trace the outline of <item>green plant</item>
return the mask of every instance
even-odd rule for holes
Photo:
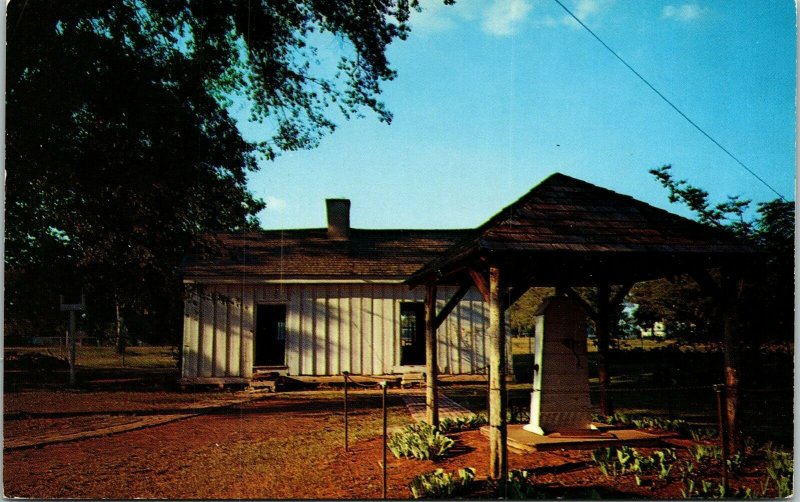
[[[766,496],[766,493],[771,481],[775,486],[778,498],[785,498],[792,495],[793,481],[793,462],[792,453],[773,449],[771,444],[765,445],[765,452],[767,463],[767,476],[762,486],[762,496]]]
[[[698,495],[698,491],[695,485],[695,480],[687,477],[684,481],[684,487],[681,488],[681,493],[683,498],[690,498],[694,496]]]
[[[704,462],[707,458],[711,460],[716,460],[720,459],[722,455],[722,451],[720,447],[716,445],[694,444],[689,451],[697,462],[700,463]]]
[[[502,495],[504,495],[508,498],[513,499],[526,499],[537,498],[538,494],[535,488],[531,483],[532,478],[527,470],[513,470],[508,473],[508,482],[506,486],[507,493]]]
[[[449,498],[463,492],[472,484],[476,472],[474,468],[469,467],[458,470],[458,477],[440,468],[435,471],[415,476],[409,484],[412,494],[415,499],[424,498]]]
[[[744,457],[741,452],[736,452],[732,457],[727,460],[727,464],[728,468],[731,472],[736,472],[740,471],[744,463]]]
[[[390,450],[397,458],[406,457],[412,457],[418,459],[430,459],[440,457],[453,447],[455,441],[442,434],[439,430],[431,426],[425,422],[408,425],[404,429],[389,436],[388,446]]]
[[[697,442],[709,440],[717,438],[718,434],[716,429],[712,427],[695,427],[689,429],[689,434],[692,439]]]
[[[598,467],[605,477],[609,477],[610,472],[609,467],[613,467],[613,473],[616,477],[616,465],[613,458],[615,454],[616,450],[614,447],[607,447],[603,448],[599,448],[593,451],[591,455],[592,460]]]
[[[467,417],[460,417],[455,419],[447,418],[441,421],[438,428],[440,432],[445,433],[455,431],[469,430],[478,428],[489,422],[484,414],[474,414]]]

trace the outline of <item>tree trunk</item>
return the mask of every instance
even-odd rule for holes
[[[729,451],[734,454],[742,450],[742,439],[739,427],[738,405],[739,383],[739,372],[741,359],[740,342],[737,331],[737,303],[741,294],[743,283],[742,279],[731,273],[723,271],[722,285],[723,307],[724,370],[724,377],[726,392],[726,415]]]

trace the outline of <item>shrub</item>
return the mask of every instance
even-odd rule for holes
[[[479,415],[474,414],[467,417],[461,417],[454,419],[447,418],[441,421],[438,428],[440,432],[444,433],[474,429],[478,428],[484,425],[488,422],[486,416],[481,414]]]
[[[507,493],[498,495],[505,495],[510,499],[526,499],[537,498],[538,493],[536,489],[529,481],[530,475],[528,471],[524,470],[513,470],[508,473],[508,482],[506,488]]]
[[[762,491],[762,496],[766,496],[766,490],[771,483],[774,483],[778,498],[786,498],[792,495],[793,491],[793,460],[792,453],[773,449],[771,445],[766,445],[765,451],[767,462],[767,476]]]
[[[424,422],[408,425],[401,431],[391,434],[389,438],[388,445],[389,449],[397,458],[406,457],[420,459],[430,459],[440,457],[451,448],[455,443],[453,440],[444,436],[439,430]]]
[[[415,476],[409,484],[412,494],[415,499],[424,498],[450,498],[466,491],[473,482],[475,475],[475,469],[470,467],[458,470],[458,479],[453,474],[440,469],[427,473]]]

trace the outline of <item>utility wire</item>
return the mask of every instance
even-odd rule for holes
[[[632,72],[664,101],[695,128],[724,152],[737,163],[785,202],[786,200],[782,195],[761,177],[752,170],[690,118],[666,97],[636,70],[621,57],[594,32],[576,16],[559,0],[553,0],[570,16],[595,38],[599,43]]]

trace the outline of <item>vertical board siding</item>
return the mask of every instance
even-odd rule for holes
[[[225,376],[227,355],[226,351],[228,334],[227,329],[228,325],[227,320],[226,288],[224,286],[216,289],[216,299],[214,307],[214,331],[213,364],[212,372],[214,376],[219,377]]]
[[[381,307],[383,302],[375,296],[380,294],[378,286],[372,286],[372,295],[370,304],[371,336],[372,366],[371,374],[377,374],[381,373],[382,369],[381,336],[382,330]]]
[[[373,374],[374,358],[373,331],[372,300],[372,286],[362,286],[362,299],[361,303],[362,315],[361,327],[362,333],[362,352],[361,356],[362,360],[362,374]]]
[[[383,374],[392,373],[393,367],[393,354],[394,312],[395,308],[394,293],[397,289],[391,286],[385,285],[382,289],[383,293],[382,308],[382,312],[381,316],[382,320],[381,340],[382,344],[382,366],[380,370]]]
[[[302,287],[298,289],[302,292],[301,306],[302,310],[301,341],[301,355],[300,360],[301,366],[298,374],[307,375],[314,375],[314,362],[313,358],[314,352],[314,333],[313,329],[314,323],[314,298],[312,289]]]
[[[248,378],[252,376],[256,306],[260,303],[283,303],[287,307],[286,330],[286,362],[289,374],[306,375],[332,375],[347,371],[357,374],[385,374],[397,371],[400,363],[399,318],[400,302],[423,301],[423,288],[410,290],[404,285],[370,284],[346,285],[301,285],[238,286],[211,288],[203,295],[196,294],[184,303],[184,319],[183,376],[239,376]],[[487,308],[474,287],[461,300],[437,331],[438,365],[442,373],[486,373],[486,346]],[[437,309],[441,309],[457,288],[445,286],[440,288],[437,297]],[[227,296],[229,300],[211,298],[216,293]]]
[[[327,292],[325,287],[316,287],[315,306],[313,347],[315,358],[315,367],[313,375],[327,375],[327,360],[328,331],[327,314],[328,310],[327,299]]]
[[[359,286],[353,286],[353,297],[351,297],[350,319],[351,321],[351,333],[352,353],[351,357],[352,363],[351,372],[355,374],[361,374],[363,366],[362,364],[363,358],[363,335],[361,327],[362,325],[362,312],[363,292]]]
[[[340,323],[341,317],[339,295],[339,287],[334,285],[328,288],[328,300],[327,321],[329,334],[327,346],[327,357],[328,361],[327,374],[339,374],[341,350]]]
[[[241,312],[242,307],[241,288],[237,287],[230,288],[232,302],[229,312],[229,324],[230,328],[229,341],[228,364],[228,376],[241,377],[241,321],[242,317]]]
[[[187,297],[184,303],[184,334],[182,374],[183,377],[192,377],[197,375],[197,363],[199,324],[199,309],[196,300],[197,296],[193,293],[191,297]]]
[[[214,304],[212,299],[207,296],[211,292],[206,292],[202,297],[200,301],[200,321],[201,327],[200,332],[200,339],[198,355],[199,376],[212,377],[213,355],[214,331]]]
[[[286,363],[289,374],[296,375],[300,373],[300,359],[301,355],[299,339],[301,330],[301,301],[299,293],[300,287],[294,286],[286,286],[286,338],[285,343]]]
[[[244,287],[242,296],[243,298],[242,318],[241,367],[241,373],[243,377],[248,378],[252,377],[253,355],[254,348],[253,343],[255,324],[255,289],[251,287]]]
[[[339,305],[340,318],[339,319],[340,349],[339,353],[340,357],[340,372],[348,371],[352,372],[352,353],[351,348],[352,332],[350,318],[351,320],[351,309],[352,293],[349,285],[342,285],[339,289],[340,296]]]

